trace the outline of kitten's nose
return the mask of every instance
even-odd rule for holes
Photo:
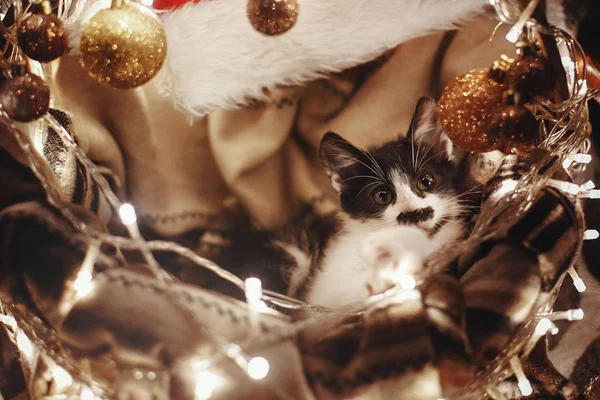
[[[427,207],[407,212],[401,213],[397,216],[398,223],[411,225],[412,224],[417,224],[421,222],[424,222],[433,218],[434,212],[433,207]]]

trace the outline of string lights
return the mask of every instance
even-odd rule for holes
[[[90,173],[92,179],[117,213],[128,232],[129,238],[119,237],[94,230],[92,226],[87,226],[75,216],[52,185],[52,179],[46,175],[42,160],[26,136],[21,133],[3,111],[0,117],[10,127],[29,160],[31,168],[42,183],[49,201],[79,231],[88,234],[88,247],[86,255],[72,284],[72,293],[63,300],[65,314],[79,300],[94,291],[94,264],[102,252],[101,246],[104,242],[118,248],[137,249],[143,254],[148,269],[160,280],[166,282],[172,280],[154,259],[151,251],[169,251],[184,257],[201,267],[211,270],[238,287],[245,292],[252,337],[259,332],[260,313],[268,310],[267,303],[292,310],[320,310],[319,315],[290,324],[290,329],[284,332],[267,335],[263,338],[265,343],[276,343],[293,336],[300,330],[334,316],[346,314],[347,308],[334,313],[283,295],[263,290],[261,281],[255,277],[244,281],[210,261],[175,243],[159,241],[145,241],[139,231],[135,209],[131,204],[120,202],[97,167],[75,143],[69,134],[50,114],[43,117],[46,125],[56,131],[63,142]],[[563,105],[538,107],[538,118],[553,122],[553,127],[541,147],[549,150],[547,155],[506,192],[514,194],[498,207],[497,213],[503,212],[515,198],[529,199],[546,185],[552,185],[571,195],[584,199],[599,199],[600,192],[591,181],[579,185],[550,178],[559,167],[570,168],[575,164],[588,164],[592,157],[585,153],[585,140],[591,128],[583,116],[586,100],[594,94],[585,87],[585,64],[582,69],[574,62],[578,44],[564,32],[554,29],[553,33],[563,40],[569,53],[570,71],[573,75],[572,96]],[[539,339],[548,333],[559,332],[553,320],[579,321],[585,316],[581,309],[547,313],[540,312],[533,316],[533,333],[514,345],[516,350],[523,349],[527,355]],[[220,346],[226,356],[230,358],[254,380],[260,380],[269,375],[270,362],[260,355],[248,359],[241,347],[210,335]],[[226,381],[226,377],[209,369],[210,364],[203,360],[194,367],[195,385],[194,393],[197,400],[208,400]],[[34,344],[12,315],[0,313],[0,322],[15,335],[15,340],[21,354],[28,360],[33,359],[38,349],[51,359],[59,355],[44,348],[42,342]],[[532,0],[517,19],[505,8],[498,13],[505,22],[514,24],[506,38],[515,44],[538,2]],[[461,246],[456,246],[452,253],[440,252],[439,257],[450,259],[471,243],[501,231],[502,226],[490,216],[484,216],[489,224],[482,224],[481,230],[476,232]],[[419,284],[408,271],[412,270],[410,266],[401,266],[393,271],[385,270],[381,273],[404,291],[413,291]],[[57,385],[70,386],[76,379],[76,366],[70,365],[59,366],[57,361],[53,367],[51,376]],[[511,354],[508,363],[517,380],[522,395],[527,396],[533,392],[517,355]],[[80,399],[95,400],[98,392],[108,394],[110,390],[98,389],[80,382]],[[398,291],[391,290],[371,298],[363,304],[363,308],[380,301],[396,298]],[[586,290],[585,283],[571,267],[569,273],[577,290],[581,292]],[[501,395],[487,380],[484,391],[499,400]],[[598,239],[598,230],[590,229],[583,234],[586,240]],[[528,203],[525,199],[514,212],[516,219],[527,207]],[[541,174],[540,169],[556,156],[560,160]],[[498,8],[507,2],[494,0],[493,4]],[[122,366],[123,371],[132,366]]]
[[[586,291],[586,286],[584,282],[580,277],[574,268],[575,267],[570,267],[572,268],[569,268],[568,272],[571,277],[573,281],[573,283],[577,291],[581,293]]]
[[[195,397],[195,400],[206,400],[210,399],[214,391],[225,383],[225,381],[223,377],[206,369],[200,366],[199,369],[195,374],[195,378],[196,380],[194,393]]]
[[[266,377],[269,371],[270,366],[268,361],[263,357],[253,357],[248,364],[248,373],[251,378],[256,380],[260,380]]]
[[[245,280],[245,292],[246,300],[248,305],[249,313],[249,318],[252,331],[255,335],[260,333],[259,326],[259,308],[258,304],[261,302],[262,292],[262,282],[257,278],[249,278]]]
[[[523,396],[528,396],[532,394],[533,390],[530,382],[527,378],[524,372],[520,361],[517,356],[510,359],[510,365],[512,369],[517,380],[517,384],[520,391]]]

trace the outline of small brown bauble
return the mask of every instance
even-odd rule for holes
[[[524,58],[514,61],[507,72],[514,82],[514,89],[520,93],[520,102],[525,103],[550,97],[556,85],[556,81],[552,76],[546,59],[539,56],[525,56]]]
[[[247,7],[247,15],[252,26],[258,31],[266,35],[279,35],[285,33],[295,25],[298,17],[298,0],[249,0]]]
[[[49,62],[59,57],[64,54],[67,48],[67,38],[64,26],[61,20],[54,14],[32,14],[24,20],[18,30],[18,39],[19,45],[23,51],[29,58],[42,62]]]
[[[0,103],[9,117],[16,121],[23,122],[30,122],[42,116],[47,113],[49,109],[50,91],[43,79],[36,75],[29,73],[16,76],[6,82],[0,90]]]
[[[490,69],[486,68],[468,71],[454,78],[447,86],[440,97],[439,108],[439,115],[442,127],[454,144],[466,150],[474,152],[487,152],[495,149],[495,138],[488,136],[487,131],[488,123],[496,108],[501,105],[504,88],[502,84],[490,78]]]
[[[539,145],[539,138],[536,120],[532,113],[528,110],[518,105],[503,105],[496,110],[489,122],[487,133],[488,137],[493,138],[497,149],[505,153],[510,153],[514,151],[521,153],[527,153]]]

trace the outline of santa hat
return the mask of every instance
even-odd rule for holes
[[[162,90],[173,98],[176,107],[191,117],[200,117],[216,109],[230,109],[246,104],[251,100],[266,100],[265,89],[270,90],[279,85],[300,84],[333,72],[339,71],[373,59],[388,50],[411,39],[436,31],[449,29],[483,11],[487,2],[483,0],[323,0],[300,0],[297,24],[290,30],[281,36],[266,36],[254,30],[247,17],[247,0],[219,0],[192,2],[181,0],[155,0],[155,6],[174,9],[160,11],[159,16],[165,26],[168,42],[168,52],[165,64],[155,82]],[[108,6],[106,0],[88,2],[84,14],[78,16],[68,26],[73,39],[72,47],[77,50],[81,27],[97,10]],[[553,7],[553,12],[561,14],[563,7]],[[560,15],[554,20],[565,20]]]

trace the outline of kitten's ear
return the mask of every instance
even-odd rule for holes
[[[356,170],[359,164],[363,164],[368,161],[363,153],[349,142],[337,134],[332,132],[328,132],[323,137],[321,141],[319,153],[321,161],[331,179],[332,185],[337,192],[341,191],[344,180],[356,174]]]
[[[438,105],[434,99],[427,97],[421,97],[418,102],[413,117],[407,137],[410,140],[414,141],[415,145],[420,144],[421,151],[427,151],[426,149],[431,148],[429,154],[439,154],[450,161],[453,161],[453,147],[452,143],[443,130],[439,120]]]

